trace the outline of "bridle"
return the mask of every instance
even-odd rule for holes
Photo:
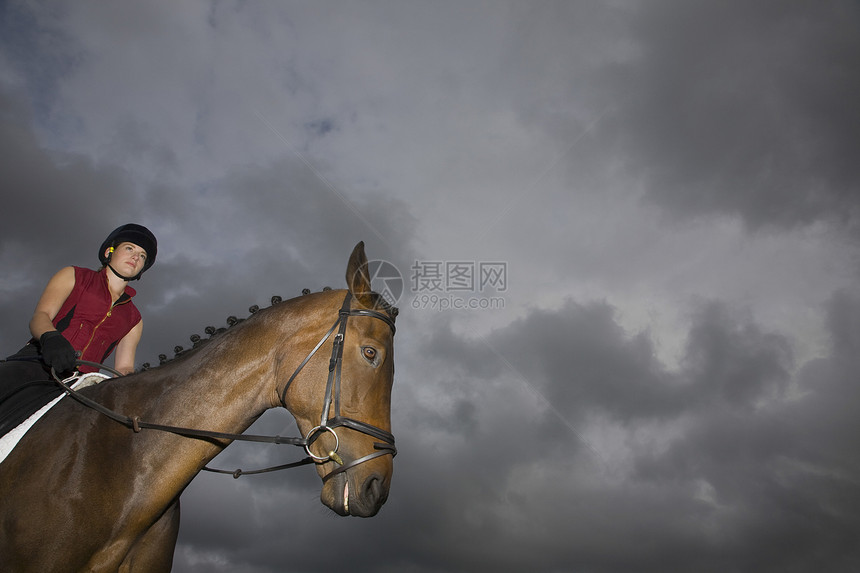
[[[384,321],[390,328],[393,336],[396,331],[394,321],[386,314],[374,310],[361,308],[351,309],[351,292],[347,292],[336,321],[291,375],[280,394],[280,404],[287,408],[285,397],[292,383],[308,362],[337,329],[337,333],[334,337],[323,406],[319,424],[310,430],[304,438],[306,452],[315,462],[322,463],[332,460],[339,466],[323,478],[323,482],[357,465],[387,454],[395,456],[397,451],[393,434],[378,427],[340,414],[340,397],[344,342],[347,323],[350,316],[368,316]],[[375,452],[344,464],[337,452],[339,441],[335,428],[345,427],[371,436],[382,441],[374,443]],[[314,441],[327,432],[331,433],[335,440],[335,447],[325,456],[318,456],[311,452],[310,447]],[[334,405],[334,416],[329,418],[332,401]]]
[[[237,434],[157,424],[142,421],[138,416],[130,417],[113,411],[72,389],[69,383],[72,379],[60,380],[52,368],[55,380],[65,392],[79,402],[138,432],[142,429],[150,429],[168,432],[188,437],[221,439],[295,445],[303,447],[309,456],[297,462],[257,470],[245,471],[239,469],[232,471],[203,467],[204,470],[216,473],[231,474],[235,478],[245,475],[264,473],[312,463],[324,463],[331,460],[338,466],[322,478],[324,483],[334,476],[360,464],[384,455],[396,456],[397,451],[393,434],[371,424],[340,415],[340,395],[344,340],[348,317],[353,316],[366,316],[382,320],[390,327],[393,335],[396,331],[394,321],[388,314],[365,308],[350,309],[352,294],[347,292],[336,321],[290,376],[279,396],[281,404],[286,408],[285,396],[290,386],[304,367],[334,332],[338,331],[334,338],[324,401],[319,424],[313,428],[302,438]],[[374,443],[375,452],[345,463],[337,453],[339,439],[335,429],[341,427],[350,428],[382,441]],[[335,439],[335,447],[325,456],[317,456],[309,449],[317,439],[326,433],[331,433]],[[77,364],[106,369],[116,374],[120,373],[97,363],[78,360]],[[334,416],[328,417],[333,402]]]

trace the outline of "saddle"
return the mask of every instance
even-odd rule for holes
[[[8,400],[3,401],[0,406],[10,414],[0,419],[0,462],[2,462],[31,427],[47,412],[64,397],[63,391],[53,380],[48,381],[34,381],[21,384],[19,391],[14,391]],[[110,376],[100,373],[93,373],[83,374],[77,373],[72,377],[63,381],[75,389],[80,389],[100,382]],[[48,382],[51,387],[47,387]]]
[[[29,343],[15,354],[0,362],[0,437],[11,430],[44,405],[59,395],[62,391],[52,378],[50,371],[42,361],[35,345]]]

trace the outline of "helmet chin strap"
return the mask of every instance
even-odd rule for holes
[[[134,280],[138,277],[128,277],[123,275],[118,272],[108,263],[107,266],[116,276],[122,279],[127,282],[133,280]]]

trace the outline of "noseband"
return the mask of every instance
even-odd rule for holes
[[[381,320],[390,327],[393,335],[396,331],[394,321],[386,314],[370,309],[350,309],[352,292],[347,292],[336,321],[291,375],[280,394],[281,404],[286,408],[286,394],[292,383],[304,367],[327,340],[338,330],[334,337],[324,400],[319,424],[310,430],[304,438],[306,452],[315,462],[322,463],[330,460],[339,465],[323,478],[323,482],[355,466],[384,455],[396,456],[395,440],[393,434],[378,427],[340,414],[340,396],[344,341],[347,323],[350,316],[367,316]],[[345,464],[337,453],[339,438],[334,428],[345,427],[371,436],[382,441],[373,443],[377,451]],[[311,452],[310,446],[327,431],[335,437],[335,447],[325,456],[317,456]],[[334,405],[334,416],[329,418],[332,401]]]

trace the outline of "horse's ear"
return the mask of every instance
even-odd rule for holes
[[[362,305],[367,308],[373,308],[373,299],[371,293],[371,282],[368,273],[368,263],[364,249],[363,241],[356,245],[349,259],[346,274],[346,279],[348,287],[354,298]]]

